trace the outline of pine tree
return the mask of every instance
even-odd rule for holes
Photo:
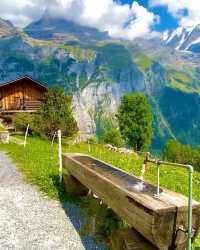
[[[71,136],[78,132],[78,129],[77,124],[73,116],[71,105],[72,98],[70,96],[66,96],[63,90],[59,88],[50,88],[45,97],[44,103],[41,108],[39,112],[38,120],[39,124],[39,128],[40,132],[48,136],[52,136],[53,133],[59,129],[63,130],[62,131],[62,134],[66,136]]]

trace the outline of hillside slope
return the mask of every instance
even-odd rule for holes
[[[200,86],[200,68],[198,56],[188,58],[187,54],[179,52],[173,52],[173,50],[165,47],[157,41],[157,45],[151,41],[136,41],[133,43],[119,41],[107,40],[87,41],[74,33],[72,38],[71,33],[67,33],[67,29],[65,25],[65,30],[59,30],[67,35],[70,34],[67,39],[55,40],[55,37],[47,40],[42,40],[46,33],[41,31],[39,37],[35,38],[30,36],[23,31],[18,30],[0,38],[0,82],[4,82],[26,74],[51,86],[56,85],[62,86],[68,94],[73,94],[73,104],[74,112],[82,134],[85,137],[95,133],[99,136],[103,135],[105,130],[116,124],[115,116],[120,99],[124,93],[137,91],[146,93],[152,105],[154,116],[154,137],[152,147],[159,150],[168,138],[176,138],[183,142],[191,143],[193,145],[199,144],[200,138],[200,127],[198,110],[200,110],[200,100],[199,96]],[[37,30],[35,22],[32,26]]]
[[[105,32],[99,32],[97,29],[84,26],[79,26],[81,25],[76,24],[72,21],[60,18],[51,17],[49,13],[45,13],[40,19],[28,25],[24,30],[28,35],[37,39],[42,39],[59,41],[65,41],[71,39],[79,39],[88,41],[95,40],[103,40],[108,39],[108,34]]]

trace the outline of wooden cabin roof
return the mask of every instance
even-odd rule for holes
[[[6,82],[1,84],[0,82],[0,89],[6,87],[10,86],[23,81],[24,83],[24,79],[26,82],[26,80],[36,85],[38,85],[38,86],[46,91],[48,90],[47,86],[46,86],[40,82],[31,78],[30,76],[24,76],[17,78],[17,79]]]

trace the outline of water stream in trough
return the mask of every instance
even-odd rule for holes
[[[138,192],[145,193],[152,196],[156,194],[157,190],[158,189],[154,186],[144,181],[144,176],[146,171],[146,167],[144,163],[142,166],[141,174],[140,178],[130,175],[127,173],[121,170],[103,162],[99,161],[95,159],[92,159],[86,156],[76,156],[74,158],[84,164],[88,167],[98,172],[104,176],[118,183],[124,187],[128,190],[134,192]],[[162,192],[162,189],[159,191]]]

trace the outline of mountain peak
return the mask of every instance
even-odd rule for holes
[[[42,17],[37,21],[33,22],[26,27],[25,27],[24,31],[30,36],[34,38],[41,39],[55,40],[58,38],[63,38],[60,40],[68,40],[72,38],[86,41],[97,40],[103,40],[108,39],[108,34],[105,32],[101,32],[94,28],[79,25],[72,21],[66,19],[53,16],[51,14],[48,9],[46,9]]]
[[[192,27],[178,27],[177,29],[169,31],[163,33],[163,37],[162,38],[166,45],[167,45],[176,49],[177,50],[181,50],[185,51],[196,52],[200,53],[200,24],[197,25]]]
[[[15,29],[15,28],[11,22],[7,20],[5,20],[1,18],[0,19],[0,37],[6,36],[11,34]]]

